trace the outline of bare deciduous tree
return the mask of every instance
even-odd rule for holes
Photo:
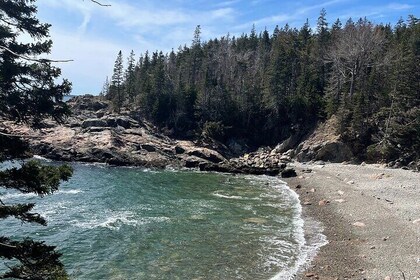
[[[330,76],[329,81],[329,93],[340,96],[347,92],[350,99],[352,99],[359,81],[362,77],[363,72],[381,62],[376,59],[383,47],[384,43],[384,35],[381,29],[375,26],[370,22],[365,19],[360,19],[357,23],[353,23],[350,19],[346,24],[344,28],[340,32],[337,39],[333,44],[326,56],[326,62],[332,64],[333,71]]]

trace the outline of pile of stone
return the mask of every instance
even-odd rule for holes
[[[292,150],[282,154],[275,149],[271,150],[264,148],[252,153],[246,154],[238,158],[235,158],[218,163],[204,163],[199,165],[200,170],[205,171],[214,171],[232,173],[264,175],[276,176],[280,175],[283,177],[291,177],[296,176],[296,172],[293,169],[287,168],[287,163],[291,162],[291,156]]]

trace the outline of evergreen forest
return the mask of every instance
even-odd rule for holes
[[[165,54],[161,51],[147,52],[137,60],[133,51],[128,56],[126,64],[121,50],[117,56],[112,77],[106,80],[101,95],[110,100],[116,113],[127,109],[137,112],[173,137],[194,139],[206,137],[228,144],[234,141],[242,143],[251,149],[266,145],[274,145],[293,135],[304,135],[310,132],[318,122],[333,117],[338,118],[337,132],[343,141],[349,145],[360,160],[389,161],[403,156],[407,162],[420,158],[420,20],[411,15],[392,26],[388,24],[375,24],[364,18],[342,22],[338,19],[332,24],[327,22],[324,8],[318,18],[316,29],[311,29],[307,20],[301,28],[293,28],[286,24],[282,27],[276,26],[272,33],[266,30],[259,32],[253,27],[250,33],[237,37],[228,35],[201,42],[201,27],[197,26],[190,46],[184,46]]]

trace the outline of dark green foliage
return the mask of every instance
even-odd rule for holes
[[[61,74],[60,69],[52,66],[50,60],[35,58],[51,51],[52,42],[49,38],[49,24],[40,23],[36,17],[37,8],[34,4],[35,0],[1,0],[0,5],[0,119],[27,123],[33,126],[38,126],[43,119],[50,117],[57,121],[61,121],[70,113],[68,107],[63,101],[63,97],[70,92],[71,85],[66,79],[60,84],[56,84],[56,80]],[[23,240],[12,240],[7,237],[0,236],[0,257],[5,263],[9,270],[0,275],[0,279],[8,279],[12,278],[33,280],[50,279],[69,279],[59,259],[60,254],[55,251],[55,247],[27,238]],[[0,171],[0,187],[9,190],[14,190],[26,193],[34,193],[41,196],[49,194],[57,190],[61,180],[68,180],[72,173],[72,169],[68,166],[53,167],[49,166],[43,166],[36,162],[30,161],[17,168]],[[31,212],[35,204],[23,204],[7,205],[0,199],[0,219],[11,217],[17,218],[22,222],[28,222],[46,225],[46,220],[38,214]],[[0,162],[12,158],[27,156],[27,143],[19,137],[7,134],[7,131],[0,131]],[[22,34],[28,35],[34,40],[30,43],[23,43],[18,41]]]
[[[127,99],[128,102],[130,103],[134,102],[136,88],[135,79],[135,56],[134,51],[131,51],[131,52],[128,58],[127,68],[125,72],[125,95]]]
[[[11,261],[15,259],[19,261],[20,265],[13,266],[9,271],[0,276],[1,279],[7,279],[12,278],[30,280],[60,280],[69,279],[62,264],[58,261],[61,254],[57,253],[54,246],[48,246],[43,242],[39,242],[28,239],[19,242],[10,240],[9,238],[4,237],[0,237],[0,256]]]
[[[204,137],[208,137],[219,141],[223,141],[226,135],[226,127],[220,122],[212,122],[208,121],[210,122],[206,122],[203,127],[203,132],[202,132]]]
[[[2,171],[0,171],[0,186],[7,189],[13,189],[25,193],[34,193],[41,196],[50,194],[57,190],[61,181],[66,181],[72,176],[72,168],[66,164],[58,167],[48,166],[44,166],[35,161],[30,161],[25,163],[19,168],[13,168]],[[7,206],[0,201],[0,220],[11,216],[13,216],[25,222],[33,222],[46,225],[46,221],[42,217],[37,214],[29,213],[35,205],[33,204],[22,204]]]
[[[5,135],[0,134],[0,161],[1,161],[8,158],[21,158],[26,156],[27,155],[28,145],[26,142],[21,139],[17,137],[12,137]]]
[[[410,154],[410,158],[418,158],[419,136],[418,124],[420,77],[419,61],[420,47],[419,21],[413,16],[409,16],[408,25],[401,20],[393,30],[390,25],[374,25],[366,19],[348,20],[343,27],[339,18],[329,27],[326,17],[326,11],[322,10],[318,19],[316,31],[311,30],[307,20],[299,30],[286,24],[283,28],[276,26],[271,37],[267,29],[258,34],[254,26],[249,34],[243,34],[238,38],[227,36],[202,42],[200,37],[201,28],[197,25],[191,47],[183,46],[165,56],[155,51],[151,58],[147,52],[141,58],[134,71],[135,77],[134,102],[130,102],[131,108],[140,108],[141,114],[159,126],[168,128],[175,136],[184,137],[205,136],[228,142],[232,139],[246,139],[248,146],[273,145],[297,132],[302,135],[311,130],[318,121],[334,115],[340,120],[338,130],[345,142],[349,143],[360,159],[365,159],[367,147],[379,143],[389,145],[400,153]],[[127,77],[123,85],[133,84]]]
[[[112,74],[111,84],[108,92],[109,92],[107,97],[111,100],[112,106],[115,111],[120,112],[121,109],[125,100],[124,87],[124,79],[123,58],[122,53],[123,52],[119,51],[114,65],[113,76]]]
[[[28,238],[22,241],[13,241],[6,237],[0,236],[0,258],[14,260],[20,262],[14,266],[8,267],[11,269],[1,277],[7,278],[30,279],[67,279],[67,275],[62,264],[59,260],[60,254],[54,251],[55,247],[46,245],[42,242],[34,241]],[[24,193],[35,193],[41,196],[50,194],[57,190],[61,180],[67,181],[72,174],[72,168],[66,165],[57,167],[49,166],[44,166],[35,161],[30,161],[25,163],[19,168],[12,168],[0,172],[0,186],[7,189],[12,189],[20,191]],[[47,222],[43,217],[36,213],[31,212],[36,204],[23,204],[7,205],[0,200],[0,219],[4,219],[9,217],[13,217],[24,222],[36,223],[46,226]]]
[[[23,58],[50,52],[52,41],[48,40],[49,24],[40,23],[34,16],[37,10],[32,1],[18,1],[6,0],[0,2],[0,19],[2,19],[0,26],[0,54],[1,58],[0,69],[0,116],[36,124],[45,117],[51,117],[60,122],[70,111],[62,100],[64,95],[70,93],[71,85],[66,79],[60,84],[55,84],[55,80],[61,75],[60,69],[53,66],[46,60],[28,60]],[[24,33],[29,34],[35,41],[31,43],[22,43],[18,41],[18,35]]]
[[[9,169],[5,171],[0,171],[0,185],[6,188],[15,189],[25,193],[35,193],[39,195],[43,195],[50,194],[58,189],[59,184],[61,180],[67,181],[72,175],[72,169],[67,165],[63,165],[58,167],[48,166],[44,166],[35,161],[30,161],[23,164],[22,167]]]

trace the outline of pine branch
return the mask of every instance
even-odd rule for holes
[[[0,46],[0,49],[2,49],[12,54],[13,55],[28,61],[30,61],[42,63],[63,63],[70,62],[75,61],[71,59],[67,60],[56,60],[41,58],[40,59],[34,58],[28,57],[30,56],[21,55],[15,52],[4,46]]]
[[[28,212],[32,210],[35,205],[35,204],[31,203],[33,204],[20,204],[8,206],[0,206],[0,219],[5,219],[12,216],[22,221],[22,222],[37,223],[41,225],[46,226],[47,224],[46,220],[39,214],[38,213],[34,213]]]
[[[7,189],[14,189],[26,193],[30,193],[32,192],[42,196],[43,195],[50,194],[57,190],[59,185],[60,181],[66,181],[71,177],[73,169],[67,165],[63,165],[58,167],[48,166],[44,166],[34,161],[30,161],[23,164],[21,168],[12,168],[4,171],[0,171],[0,186],[1,186]]]

